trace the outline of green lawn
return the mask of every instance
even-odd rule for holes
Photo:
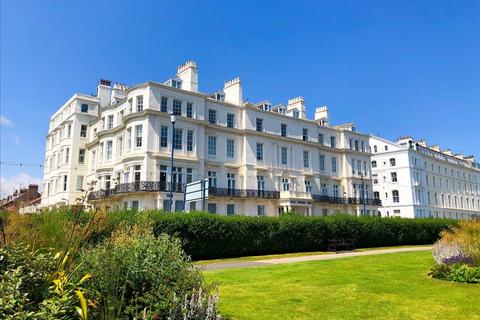
[[[357,257],[325,261],[316,261],[243,269],[232,269],[205,272],[206,281],[219,283],[220,299],[220,312],[229,319],[480,319],[480,285],[454,283],[431,279],[426,275],[433,262],[430,252],[413,252]]]

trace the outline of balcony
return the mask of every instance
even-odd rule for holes
[[[348,203],[358,205],[356,204],[364,205],[362,204],[377,206],[381,206],[381,200],[376,198],[348,198]]]
[[[338,197],[334,197],[323,195],[312,195],[312,199],[317,202],[327,203],[338,204],[345,204],[345,198]]]
[[[227,188],[209,187],[209,196],[218,197],[226,197],[247,198],[251,198],[274,199],[280,199],[280,192],[276,191],[261,190],[251,189],[235,189]]]
[[[88,194],[88,200],[97,200],[112,197],[112,196],[126,193],[143,192],[166,192],[170,191],[170,183],[165,182],[153,181],[139,181],[135,182],[118,184],[114,188],[106,190],[101,190],[93,191]],[[173,192],[184,192],[184,184],[180,183],[173,183]]]

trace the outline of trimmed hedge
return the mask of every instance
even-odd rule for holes
[[[368,247],[432,244],[439,238],[440,231],[455,223],[455,220],[439,219],[413,219],[397,218],[357,217],[345,215],[339,215],[324,217],[307,217],[292,215],[277,217],[222,216],[205,213],[176,213],[156,215],[155,219],[154,232],[158,234],[165,233],[179,237],[182,241],[184,250],[196,260],[295,252],[320,251],[326,250],[328,240],[342,238],[355,239],[357,248]]]

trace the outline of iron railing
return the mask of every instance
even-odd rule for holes
[[[334,197],[323,195],[312,195],[312,199],[315,201],[319,202],[328,203],[343,204],[345,203],[345,199],[340,197]]]
[[[359,198],[350,198],[334,197],[323,195],[312,195],[312,198],[314,201],[326,203],[347,204],[362,205],[365,203],[366,205],[381,206],[381,201],[380,199],[372,198],[365,198],[367,199]]]
[[[88,200],[96,200],[111,197],[115,195],[128,193],[141,192],[170,192],[170,183],[166,182],[152,181],[138,181],[136,182],[118,184],[114,188],[106,190],[99,190],[90,192],[88,196]],[[216,197],[254,198],[271,199],[280,199],[280,191],[249,189],[237,189],[227,188],[209,187],[209,195]],[[366,205],[381,206],[381,200],[374,198],[351,198],[334,197],[323,195],[318,195],[312,194],[311,196],[313,201],[325,203],[362,205],[365,203]],[[185,184],[181,183],[173,183],[173,192],[184,192]]]
[[[227,188],[209,187],[209,195],[219,197],[229,197],[248,198],[252,198],[275,199],[280,199],[280,192],[278,191],[263,190],[249,189],[237,189]]]
[[[359,204],[363,205],[364,204],[368,205],[381,206],[381,200],[376,198],[348,198],[348,203],[351,204]]]
[[[166,182],[152,181],[137,181],[135,182],[118,184],[114,188],[105,190],[99,190],[90,192],[88,196],[88,200],[96,200],[110,197],[119,194],[139,192],[166,192],[170,191],[170,183]],[[173,183],[173,192],[184,192],[185,185],[182,183]]]

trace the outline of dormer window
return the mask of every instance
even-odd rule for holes
[[[182,85],[181,81],[173,80],[172,78],[171,85],[172,87],[176,88],[181,89],[181,85]]]
[[[165,84],[174,88],[181,89],[182,87],[182,82],[179,78],[173,79],[174,78],[170,79],[165,83]]]
[[[285,115],[286,111],[286,109],[283,105],[279,104],[274,106],[271,108],[271,112],[272,111],[276,113]]]
[[[217,93],[214,93],[211,97],[214,99],[218,101],[223,101],[221,102],[225,101],[225,94],[220,92],[215,92]]]
[[[266,111],[270,111],[272,110],[271,108],[271,104],[267,103],[268,102],[265,102],[258,104],[256,107],[259,109]]]

